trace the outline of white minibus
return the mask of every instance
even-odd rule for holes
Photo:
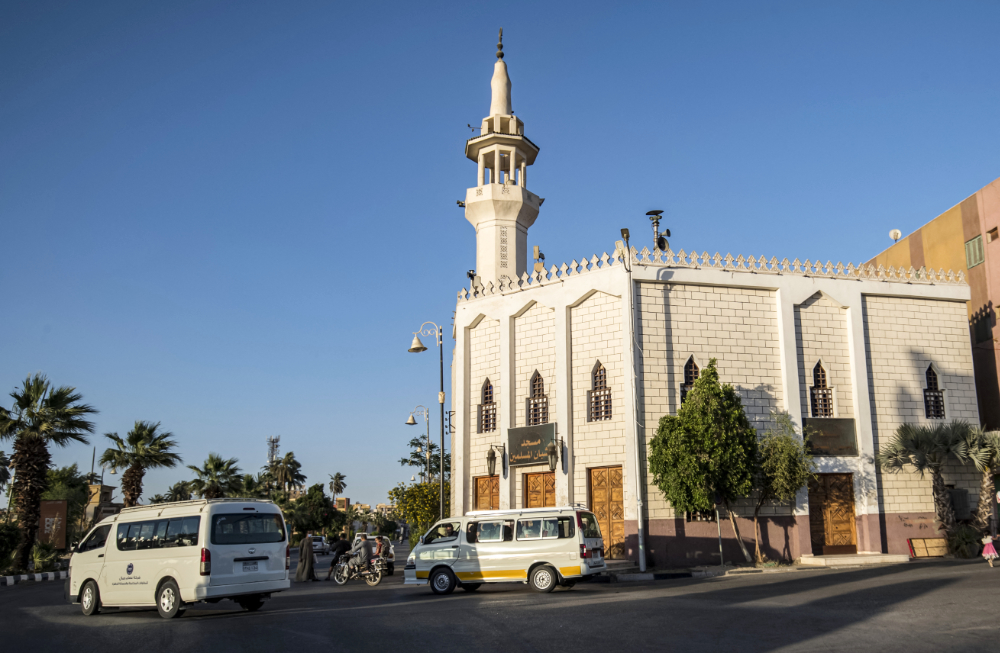
[[[556,586],[571,587],[579,580],[607,571],[603,556],[603,541],[596,517],[590,510],[574,507],[553,507],[515,510],[473,511],[462,517],[447,518],[438,522],[422,537],[409,556],[404,569],[404,583],[408,585],[429,585],[435,594],[449,594],[457,587],[474,592],[484,583],[514,582],[527,583],[538,592],[551,592]]]
[[[66,586],[66,599],[80,604],[84,615],[93,615],[103,607],[133,607],[156,606],[163,618],[178,617],[189,603],[205,601],[213,603],[230,598],[247,611],[255,611],[273,594],[289,588],[289,548],[284,521],[280,509],[271,501],[251,499],[204,499],[126,508],[120,513],[104,519],[73,549]]]

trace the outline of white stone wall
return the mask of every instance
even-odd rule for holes
[[[812,417],[810,389],[813,385],[813,371],[816,364],[821,361],[827,374],[827,386],[834,389],[834,418],[853,418],[855,414],[853,408],[850,356],[847,334],[847,319],[846,310],[821,293],[817,293],[795,308],[795,331],[802,417]]]
[[[570,309],[572,405],[571,409],[573,453],[573,501],[589,504],[588,489],[588,468],[625,464],[625,421],[632,413],[632,405],[625,403],[623,387],[626,377],[622,352],[622,299],[599,291]],[[612,400],[612,419],[590,422],[588,393],[592,388],[592,373],[598,361],[605,367]]]
[[[553,309],[536,303],[514,319],[515,398],[515,417],[513,427],[526,427],[526,407],[531,389],[531,378],[536,370],[542,375],[545,385],[545,392],[548,397],[549,421],[555,421],[555,415],[557,392],[556,377],[555,336],[555,318]]]
[[[637,334],[643,353],[637,352],[637,363],[643,379],[638,397],[645,441],[649,441],[655,433],[660,417],[675,414],[679,404],[684,365],[691,355],[702,370],[713,357],[718,359],[717,368],[722,382],[732,384],[740,394],[748,417],[759,428],[763,428],[771,411],[781,407],[782,393],[775,296],[773,292],[759,289],[652,283],[639,283],[637,289],[636,308],[640,323]],[[651,519],[674,518],[674,513],[648,476],[647,495],[648,514]],[[786,507],[778,507],[782,514],[790,514]],[[643,450],[643,468],[647,464]]]
[[[926,369],[931,362],[937,367],[940,385],[945,391],[947,421],[958,419],[977,424],[979,419],[972,367],[966,303],[924,299],[867,296],[864,301],[866,351],[869,363],[870,400],[876,451],[880,451],[892,437],[896,428],[903,423],[929,424],[936,421],[925,419],[923,396]],[[887,513],[933,512],[929,476],[922,479],[917,474],[903,472],[896,474],[882,474],[882,508]],[[946,468],[945,482],[969,490],[973,509],[978,496],[979,477],[971,466],[964,468],[953,463]]]
[[[500,432],[479,433],[478,408],[482,399],[482,387],[487,377],[492,383],[498,416],[507,399],[502,396],[502,385],[500,359],[500,324],[498,320],[483,319],[475,328],[469,330],[470,346],[470,378],[468,388],[470,410],[467,421],[467,425],[470,441],[468,455],[470,479],[469,488],[471,505],[475,506],[474,501],[475,486],[471,479],[477,476],[483,476],[488,474],[486,459],[490,445],[503,443]],[[501,466],[498,458],[497,470]]]

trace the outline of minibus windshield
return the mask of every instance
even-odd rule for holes
[[[285,541],[285,530],[280,516],[276,514],[247,514],[217,514],[212,517],[211,540],[212,544],[226,545],[231,544],[248,544],[275,543]]]

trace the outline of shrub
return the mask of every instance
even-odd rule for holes
[[[981,550],[981,533],[975,528],[966,524],[960,524],[948,537],[948,551],[959,558],[973,558],[979,555]]]

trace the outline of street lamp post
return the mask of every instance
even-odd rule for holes
[[[407,425],[415,425],[416,423],[414,416],[421,413],[427,426],[426,441],[426,448],[425,481],[429,481],[431,477],[431,464],[430,451],[429,428],[429,412],[427,408],[419,404],[411,413],[406,422]]]
[[[444,459],[445,448],[444,427],[444,404],[445,400],[443,362],[443,328],[432,322],[424,322],[418,331],[414,333],[414,338],[408,351],[412,353],[420,353],[427,349],[420,340],[418,336],[434,336],[439,349],[440,379],[440,388],[438,396],[440,408],[440,448],[439,452],[440,460],[440,518],[444,518],[444,474],[445,470]]]

